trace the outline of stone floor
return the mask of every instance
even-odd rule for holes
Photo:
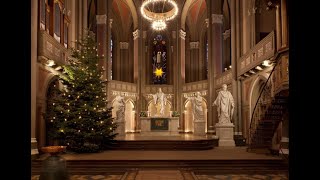
[[[191,172],[181,172],[177,170],[167,170],[163,171],[151,170],[145,170],[147,171],[142,171],[126,173],[123,175],[72,175],[70,180],[288,180],[288,177],[284,174],[262,174],[264,175],[256,174],[236,174],[214,175],[195,175]],[[38,180],[40,175],[32,176],[31,180]]]

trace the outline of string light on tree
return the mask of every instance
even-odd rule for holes
[[[48,104],[46,120],[50,122],[51,128],[56,131],[51,131],[52,138],[60,139],[68,145],[69,150],[79,152],[97,152],[103,150],[103,143],[110,141],[116,136],[112,133],[116,126],[116,125],[112,123],[112,113],[111,109],[107,108],[105,101],[107,93],[105,93],[105,84],[101,82],[100,75],[102,70],[98,68],[100,60],[97,51],[96,39],[93,33],[89,34],[83,39],[79,40],[77,45],[78,49],[74,50],[72,54],[72,58],[67,58],[71,62],[62,67],[65,73],[60,78],[62,85],[63,89],[56,88],[57,92],[61,92],[61,97],[58,93],[58,99],[52,103]],[[62,126],[64,131],[64,136],[61,136]],[[103,142],[99,142],[100,137],[104,137]],[[88,144],[94,145],[90,147],[86,147]],[[96,142],[92,142],[91,139],[96,139]],[[106,110],[103,111],[99,109],[101,107]],[[112,129],[109,131],[104,131],[107,129]],[[80,134],[82,138],[78,138]],[[65,111],[69,113],[62,113]],[[93,132],[98,131],[97,134]],[[54,117],[56,117],[54,122]]]

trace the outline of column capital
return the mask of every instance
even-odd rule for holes
[[[120,42],[120,49],[128,49],[129,43],[127,42]]]
[[[140,37],[140,30],[138,29],[134,31],[133,34],[133,40],[134,40]]]
[[[199,49],[199,41],[194,41],[196,42],[190,42],[190,49]]]
[[[212,24],[216,23],[217,24],[222,24],[223,22],[223,15],[221,14],[213,14],[211,15],[212,19]]]
[[[97,24],[106,24],[107,22],[107,18],[106,14],[102,14],[104,15],[96,15]]]
[[[184,30],[180,29],[179,32],[179,37],[184,40],[185,40],[186,34],[186,32]]]

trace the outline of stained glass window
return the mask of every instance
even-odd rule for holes
[[[152,62],[153,82],[155,84],[166,84],[167,82],[167,56],[166,41],[163,37],[162,35],[156,35],[156,36],[153,40]]]

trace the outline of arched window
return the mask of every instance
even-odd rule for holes
[[[163,37],[162,35],[156,35],[156,36],[153,40],[152,62],[152,70],[153,76],[152,74],[154,84],[166,84],[167,82],[167,54],[166,41]]]

